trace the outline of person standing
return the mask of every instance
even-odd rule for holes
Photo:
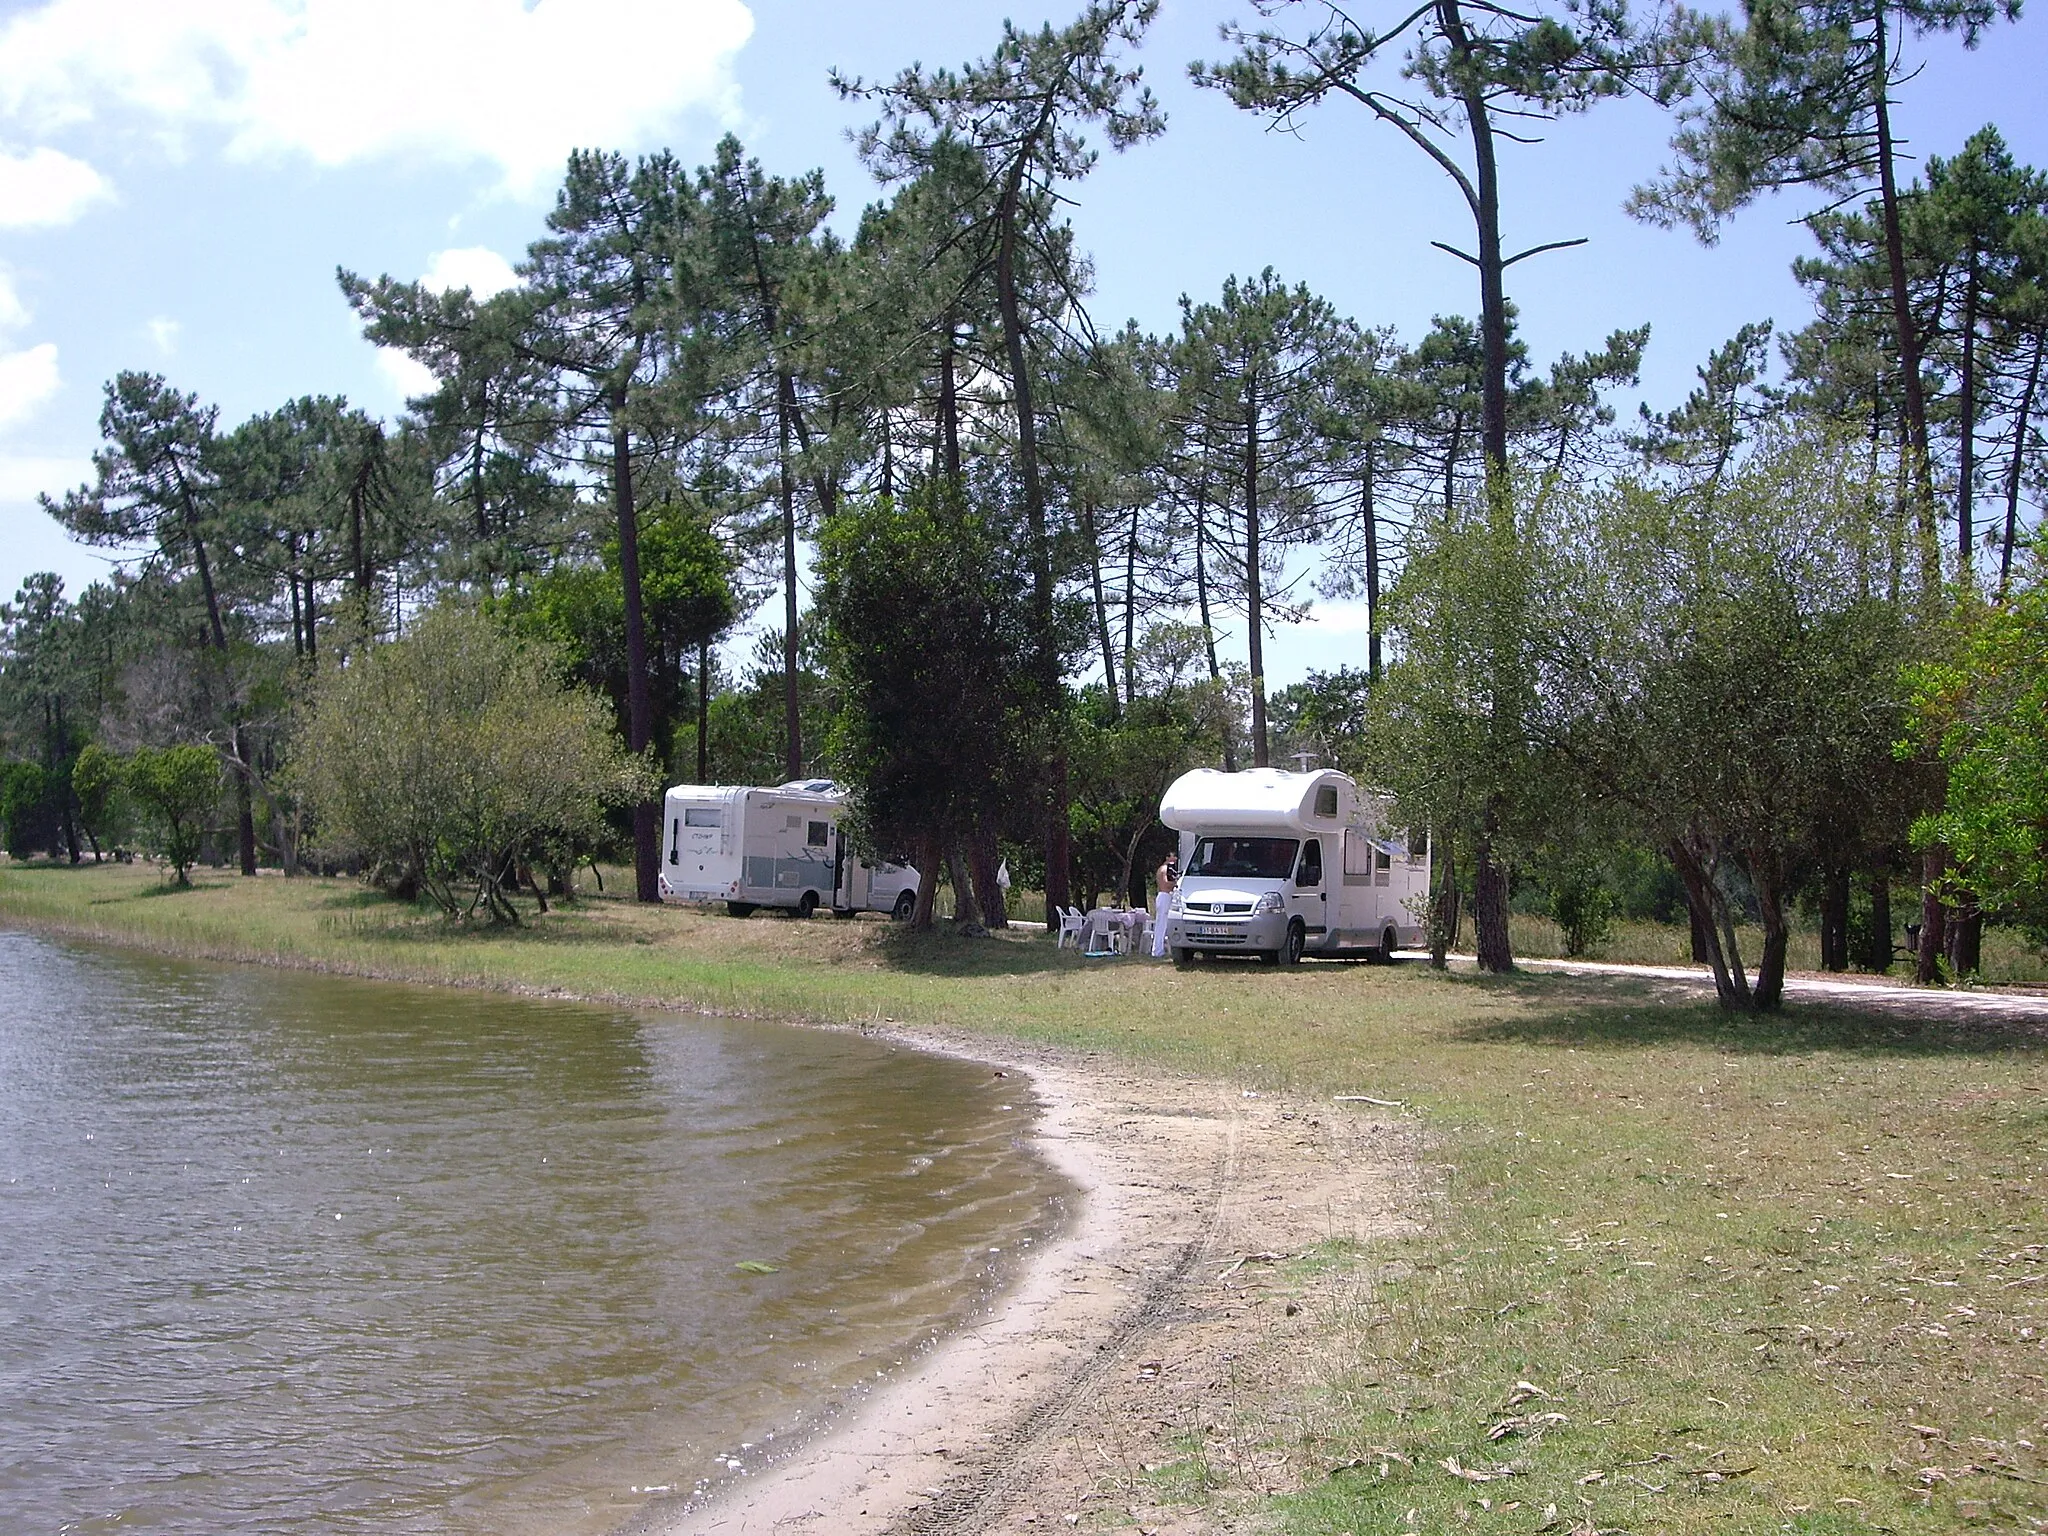
[[[1151,954],[1153,958],[1164,958],[1167,952],[1166,939],[1166,920],[1173,908],[1179,879],[1178,850],[1170,853],[1155,873],[1155,899]]]

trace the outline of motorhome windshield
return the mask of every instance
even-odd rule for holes
[[[1292,872],[1298,842],[1295,838],[1245,837],[1200,838],[1186,871],[1187,875],[1241,878],[1284,879]]]

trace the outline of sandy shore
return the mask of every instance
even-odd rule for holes
[[[1231,1529],[1233,1506],[1315,1471],[1273,1446],[1268,1410],[1285,1399],[1322,1314],[1354,1283],[1285,1270],[1285,1258],[1330,1239],[1364,1240],[1401,1231],[1418,1214],[1416,1132],[1397,1109],[1364,1104],[1296,1102],[1089,1058],[992,1051],[989,1042],[917,1032],[897,1036],[912,1047],[952,1051],[1029,1075],[1042,1105],[1036,1145],[1083,1190],[1073,1220],[983,1319],[944,1342],[907,1375],[885,1386],[842,1427],[766,1473],[722,1490],[704,1506],[650,1510],[629,1529],[669,1536],[762,1536],[766,1533],[970,1533],[1067,1529],[1105,1510],[1149,1533]],[[1177,1496],[1173,1469],[1199,1461],[1207,1491],[1199,1502]]]

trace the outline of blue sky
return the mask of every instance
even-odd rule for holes
[[[569,147],[670,148],[694,164],[728,128],[777,173],[822,166],[846,226],[876,194],[845,137],[865,116],[828,89],[826,70],[886,76],[912,60],[953,64],[986,52],[1006,15],[1031,24],[1070,13],[971,0],[324,0],[20,0],[0,5],[0,596],[32,570],[57,569],[74,591],[107,569],[103,553],[73,547],[33,501],[87,476],[103,382],[121,368],[150,368],[219,405],[226,424],[302,393],[337,393],[384,415],[401,407],[406,373],[361,340],[333,281],[335,267],[488,286],[537,234]],[[1140,57],[1170,119],[1166,137],[1104,161],[1080,190],[1075,222],[1096,263],[1098,323],[1172,326],[1180,294],[1213,295],[1226,275],[1268,267],[1311,285],[1356,319],[1418,335],[1436,314],[1473,312],[1472,270],[1428,244],[1469,242],[1469,221],[1448,185],[1413,149],[1340,103],[1281,136],[1185,81],[1188,60],[1219,57],[1218,22],[1250,12],[1249,0],[1167,0]],[[1586,235],[1589,245],[1517,266],[1510,285],[1535,360],[1596,346],[1617,326],[1653,325],[1641,397],[1661,407],[1682,397],[1703,354],[1748,319],[1802,324],[1806,308],[1787,268],[1808,243],[1783,199],[1741,214],[1716,247],[1632,223],[1619,210],[1629,188],[1660,165],[1669,124],[1642,104],[1610,104],[1556,127],[1542,146],[1510,148],[1503,167],[1506,236],[1512,247]],[[1923,48],[1897,115],[1912,154],[1952,153],[1975,128],[1996,121],[2021,161],[2048,166],[2048,25],[2033,17],[1993,30],[1975,53],[1945,40]],[[1359,614],[1319,603],[1319,618],[1279,636],[1267,652],[1274,683],[1362,658]]]

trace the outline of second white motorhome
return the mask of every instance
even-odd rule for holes
[[[871,867],[845,846],[839,825],[846,796],[831,780],[795,780],[773,788],[679,785],[666,790],[659,890],[662,900],[677,903],[724,903],[731,914],[742,918],[765,906],[783,909],[805,918],[824,905],[843,918],[867,909],[906,919],[914,908],[920,876],[914,867],[887,862]]]
[[[1305,955],[1361,954],[1383,961],[1424,941],[1423,915],[1430,887],[1429,840],[1393,826],[1391,797],[1362,791],[1348,776],[1334,770],[1295,772],[1267,768],[1234,773],[1202,768],[1183,775],[1168,788],[1159,818],[1180,834],[1182,871],[1176,908],[1166,921],[1166,943],[1177,963],[1185,964],[1201,956],[1252,953],[1271,963],[1294,964]]]

